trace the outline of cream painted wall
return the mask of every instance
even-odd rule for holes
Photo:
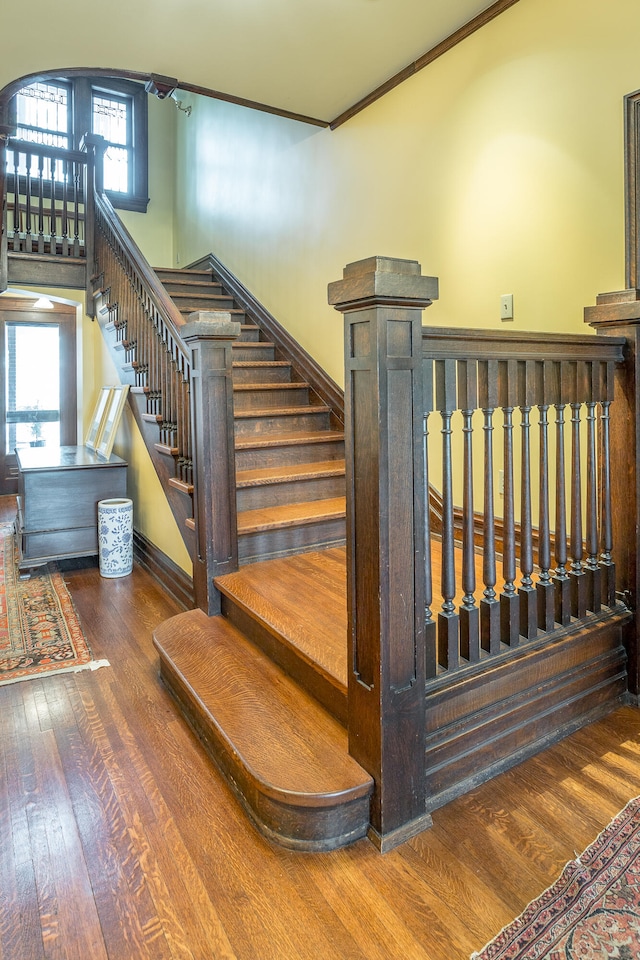
[[[633,0],[604,4],[590,0],[524,0],[335,132],[319,129],[202,98],[192,98],[193,115],[178,122],[176,256],[184,265],[212,249],[340,383],[342,379],[342,319],[326,303],[326,283],[339,278],[346,262],[377,254],[419,259],[425,272],[441,277],[441,299],[424,316],[433,325],[499,326],[500,294],[514,293],[515,321],[508,329],[583,331],[582,310],[601,291],[624,287],[623,182],[623,96],[640,85],[636,38],[640,29],[640,6]]]

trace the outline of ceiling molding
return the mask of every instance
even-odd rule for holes
[[[494,3],[424,54],[371,92],[330,122],[329,126],[333,130],[340,126],[405,81],[484,26],[520,0],[497,0]]]

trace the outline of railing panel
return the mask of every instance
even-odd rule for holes
[[[439,602],[434,595],[430,566],[425,575],[428,601],[427,625],[432,625],[431,606],[442,602],[437,619],[437,675],[498,654],[599,613],[603,606],[616,606],[612,534],[610,476],[610,423],[614,364],[622,361],[622,342],[591,337],[503,337],[484,330],[462,338],[457,332],[426,328],[423,332],[423,371],[435,370],[435,407],[441,419],[441,471],[436,470],[426,440],[433,413],[425,403],[425,470],[438,492],[431,491],[425,502],[439,502],[439,524],[424,527],[432,539],[436,528],[440,531],[442,561]],[[502,487],[502,516],[496,516],[495,474],[499,463]],[[474,514],[474,485],[483,487],[483,512]],[[540,460],[536,490],[534,483],[532,442],[535,437]],[[456,579],[456,549],[461,551],[462,585],[460,596]],[[473,422],[475,414],[482,418],[482,437],[474,438]],[[482,600],[476,605],[477,574],[482,566]],[[456,479],[463,484],[458,507],[454,502]],[[477,545],[482,545],[482,563],[475,556]],[[550,489],[555,491],[552,515]],[[425,394],[433,395],[430,382]]]

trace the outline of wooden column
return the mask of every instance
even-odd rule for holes
[[[6,167],[6,137],[0,133],[0,293],[7,289],[8,283],[8,254],[7,231],[7,190]]]
[[[240,335],[240,324],[232,320],[231,313],[198,311],[191,314],[179,333],[190,350],[191,372],[191,410],[194,493],[194,515],[196,523],[196,550],[194,564],[194,588],[197,605],[210,616],[220,614],[220,595],[212,582],[216,576],[235,571],[238,567],[234,439],[232,363],[232,343]]]
[[[638,605],[640,594],[640,539],[638,531],[640,520],[640,474],[638,470],[638,458],[640,454],[640,290],[631,289],[597,296],[596,306],[585,308],[585,321],[595,328],[600,335],[626,338],[626,363],[615,369],[615,400],[611,405],[610,435],[611,457],[610,468],[613,545],[618,592],[636,613],[627,634],[629,692],[640,704],[640,612]],[[607,604],[606,591],[603,583],[603,602]]]
[[[94,192],[100,195],[103,191],[104,154],[106,149],[106,142],[104,138],[96,134],[84,134],[79,148],[87,153],[87,163],[85,171],[84,185],[84,240],[86,263],[86,314],[94,319],[95,309],[93,295],[93,277],[96,267],[95,242],[95,215]]]
[[[437,279],[422,276],[418,262],[376,257],[347,265],[342,280],[329,285],[329,302],[345,315],[345,422],[347,477],[347,577],[349,656],[349,750],[376,781],[371,813],[371,838],[383,852],[414,835],[432,823],[426,811],[425,780],[425,673],[424,410],[422,380],[422,311],[437,295]]]

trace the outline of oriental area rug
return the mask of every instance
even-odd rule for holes
[[[0,524],[0,686],[37,677],[66,672],[73,672],[108,665],[108,661],[94,661],[63,578],[54,564],[37,569],[29,579],[20,580],[17,564],[16,547],[12,524]]]
[[[556,883],[530,904],[521,915],[480,952],[472,955],[472,960],[635,960],[640,957],[640,798],[636,798],[616,817],[589,848],[576,860],[569,863]]]

